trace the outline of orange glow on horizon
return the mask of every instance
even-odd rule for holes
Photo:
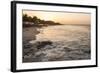
[[[49,20],[56,22],[58,22],[64,24],[81,24],[90,25],[91,23],[91,14],[87,13],[88,14],[84,13],[76,13],[62,12],[52,12],[48,11],[50,12],[46,11],[33,11],[29,10],[31,11],[27,10],[25,10],[24,9],[23,14],[27,14],[27,15],[32,17],[35,16],[36,16],[41,19],[44,20],[48,21]]]

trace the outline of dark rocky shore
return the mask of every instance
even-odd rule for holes
[[[80,45],[75,48],[71,48],[67,46],[63,46],[65,45],[63,43],[61,47],[61,44],[62,42],[57,43],[59,42],[44,41],[40,41],[42,42],[38,41],[36,42],[32,44],[33,43],[28,43],[24,44],[23,57],[23,62],[37,62],[52,61],[57,61],[72,60],[77,60],[90,59],[90,52],[91,54],[90,47],[87,45]]]
[[[74,60],[86,60],[91,58],[90,39],[83,39],[83,38],[78,41],[58,41],[56,42],[48,40],[42,41],[36,40],[36,35],[40,32],[36,30],[39,28],[35,27],[29,27],[25,28],[27,27],[23,28],[23,61],[24,63],[31,62],[40,62],[55,61]]]

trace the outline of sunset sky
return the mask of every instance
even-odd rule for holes
[[[57,12],[43,11],[35,11],[27,10],[23,10],[23,14],[27,14],[27,15],[32,17],[35,16],[36,16],[41,19],[44,20],[48,21],[49,20],[56,22],[58,22],[64,24],[79,24],[82,25],[80,24],[85,25],[90,25],[91,23],[91,14],[87,13],[79,13],[65,12]]]

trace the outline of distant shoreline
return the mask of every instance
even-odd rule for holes
[[[38,28],[50,26],[60,26],[58,25],[49,25],[51,24],[43,25],[28,25],[30,24],[24,25],[23,23],[23,27],[34,27]],[[61,26],[65,25],[72,26],[92,26],[88,24],[89,25],[77,24],[61,24]]]
[[[61,24],[64,25],[68,25],[79,26],[92,26],[89,24]]]

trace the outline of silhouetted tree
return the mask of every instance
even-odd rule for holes
[[[54,25],[60,25],[60,23],[57,23],[53,21],[48,21],[42,20],[35,16],[32,17],[27,15],[28,14],[23,14],[23,22],[26,22],[22,25],[25,26],[35,26],[33,25],[37,26],[41,26]],[[28,23],[27,24],[27,22],[28,22]]]
[[[38,19],[35,15],[32,19],[32,21],[34,24],[38,24]]]
[[[23,16],[23,21],[28,21],[28,16],[29,15],[25,14]]]
[[[31,15],[30,17],[29,15],[28,20],[29,22],[33,22]]]

